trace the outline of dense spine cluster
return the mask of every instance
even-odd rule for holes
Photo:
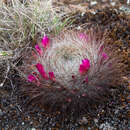
[[[83,109],[87,106],[93,102],[101,102],[107,94],[111,86],[115,86],[117,82],[121,81],[121,58],[117,54],[113,47],[107,44],[106,37],[100,35],[99,36],[100,32],[95,33],[92,29],[86,33],[79,32],[75,31],[69,31],[63,32],[57,36],[53,38],[49,38],[46,36],[44,36],[40,43],[35,46],[35,50],[31,50],[31,53],[25,57],[24,61],[24,71],[27,77],[27,80],[32,83],[24,86],[24,92],[31,96],[32,101],[42,104],[46,109],[46,107],[51,109],[51,111],[61,110],[62,111],[70,109],[73,111],[77,108],[78,110]]]

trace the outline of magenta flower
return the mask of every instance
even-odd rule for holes
[[[35,47],[36,50],[41,56],[42,52],[42,51],[38,44],[36,44]]]
[[[102,56],[104,60],[108,59],[108,55],[107,54],[103,52],[102,55]]]
[[[28,81],[31,82],[35,81],[36,79],[34,75],[30,74],[29,76],[28,74]]]
[[[42,39],[42,41],[41,41],[44,48],[49,44],[49,38],[46,36],[45,35]]]
[[[55,77],[53,72],[49,72],[48,75],[49,73],[49,77],[51,80],[55,80]]]
[[[90,67],[90,63],[88,59],[84,59],[83,61],[82,59],[82,64],[80,64],[80,66],[79,71],[81,75],[87,72]]]
[[[79,70],[81,75],[86,72],[86,67],[82,64],[81,63]]]
[[[84,64],[89,70],[90,66],[90,63],[88,59],[84,59],[83,61],[82,59],[82,64]]]
[[[48,78],[44,69],[43,65],[39,63],[37,63],[36,66],[37,69],[43,78],[48,79]]]

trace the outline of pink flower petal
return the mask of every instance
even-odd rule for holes
[[[53,72],[49,72],[49,77],[51,80],[55,80],[55,77]]]
[[[31,82],[36,80],[35,75],[34,77],[31,73],[29,76],[28,74],[28,81]]]
[[[38,44],[36,44],[35,47],[36,50],[41,56],[42,52],[42,51]]]
[[[81,64],[79,69],[80,73],[80,74],[84,74],[86,71],[86,67],[82,64]]]
[[[49,43],[49,38],[46,36],[43,37],[41,42],[42,42],[43,47],[46,47]]]
[[[88,59],[84,59],[83,61],[82,59],[82,64],[87,67],[85,68],[88,69],[90,68],[90,63]]]
[[[109,58],[107,54],[103,52],[102,55],[103,59],[105,60]]]
[[[44,70],[44,68],[42,64],[38,63],[37,62],[36,67],[37,69],[43,78],[47,79],[48,78]]]
[[[90,67],[90,63],[88,59],[84,59],[83,61],[82,59],[82,64],[80,64],[79,71],[81,75],[87,72]]]

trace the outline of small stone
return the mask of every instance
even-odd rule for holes
[[[111,2],[111,5],[114,6],[116,5],[116,2]]]
[[[36,128],[31,128],[31,130],[36,130]]]
[[[23,125],[26,123],[22,122],[22,126]]]
[[[90,3],[91,5],[92,6],[97,4],[97,1],[93,1]]]
[[[117,110],[113,113],[118,114],[119,112],[119,110]]]
[[[0,108],[0,114],[2,117],[3,114],[2,110]]]
[[[88,119],[87,121],[86,117],[81,117],[83,118],[79,121],[81,125],[82,124],[87,124],[88,123]]]
[[[81,16],[84,16],[85,14],[85,12],[83,12],[82,11]]]
[[[107,121],[106,123],[102,123],[99,127],[99,129],[108,130],[116,130],[116,128],[112,127]]]
[[[97,123],[98,123],[98,119],[94,119],[94,122]]]
[[[103,122],[99,127],[99,129],[103,129],[105,125]]]

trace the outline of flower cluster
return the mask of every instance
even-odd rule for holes
[[[41,63],[37,63],[35,66],[37,70],[42,77],[43,78],[47,80],[51,79],[49,80],[55,80],[55,77],[53,72],[49,72],[47,76],[47,72],[46,74],[44,67]],[[46,36],[45,35],[42,39],[41,43],[42,45],[42,47],[41,49],[37,43],[35,46],[35,48],[38,54],[41,56],[43,55],[43,49],[42,48],[46,48],[49,44],[49,38]],[[34,76],[36,75],[31,74],[29,75],[28,76],[28,81],[32,82],[36,82],[38,79]]]
[[[55,77],[54,72],[48,72],[48,74],[46,73],[44,67],[41,63],[37,63],[35,66],[37,70],[43,79],[50,80],[51,80],[55,81]],[[35,48],[38,54],[42,57],[43,53],[43,49],[47,48],[48,46],[49,48],[50,41],[48,37],[46,36],[44,36],[41,41],[42,48],[37,44],[36,43]],[[79,65],[79,71],[80,75],[82,75],[86,73],[88,72],[86,71],[88,71],[90,67],[90,63],[89,59],[83,59],[82,62],[83,63]],[[31,82],[36,82],[38,79],[34,76],[36,75],[31,74],[29,75],[28,76],[28,81]],[[80,33],[79,38],[87,40],[88,38],[88,36],[83,33]],[[101,55],[105,58],[108,56],[104,53]],[[88,82],[88,77],[87,78],[86,76],[85,81]],[[72,76],[73,78],[73,75]]]
[[[41,62],[43,61],[39,60],[35,65],[36,70],[35,75],[33,71],[31,75],[30,73],[28,76],[28,81],[31,82],[37,83],[42,78],[44,80],[49,80],[57,82],[65,82],[62,80],[66,80],[65,78],[61,80],[56,80],[56,79],[55,75],[53,71],[50,71],[46,70],[48,71],[47,73],[44,66]],[[74,66],[76,66],[77,63],[77,71],[78,72],[77,75],[83,76],[85,81],[86,81],[87,84],[89,81],[89,69],[91,73],[91,58],[86,58],[88,57],[81,59],[82,61],[81,65],[78,61],[73,67],[74,70]],[[46,54],[45,53],[47,50],[52,51],[50,50],[49,50],[51,42],[51,40],[46,36],[44,36],[41,41],[40,45],[38,44],[35,45],[35,49],[37,53],[38,53],[40,58],[44,60],[47,58],[43,56]],[[80,33],[77,35],[79,40],[80,40],[80,39],[87,43],[86,44],[86,46],[91,47],[89,42],[90,36],[84,33]],[[106,61],[105,60],[109,59],[108,55],[103,51],[104,46],[102,45],[100,48],[100,49],[97,53],[101,59],[102,60]],[[72,74],[72,76],[70,71],[69,71],[65,74],[70,73],[71,76],[69,77],[72,77],[72,80],[75,79],[76,75]],[[63,53],[64,52],[65,48],[64,47],[61,53],[61,57],[62,56],[62,52],[65,56],[66,53],[69,52],[69,47],[67,51],[66,49],[65,55],[64,53]],[[73,55],[73,52],[70,54],[68,53],[68,56],[71,55],[69,56]],[[69,65],[67,64],[66,68],[69,68]],[[69,85],[69,81],[70,80],[66,81]],[[100,46],[100,44],[97,44],[97,46]],[[78,54],[80,52],[74,52]],[[76,58],[74,57],[76,60],[77,58],[76,56]],[[71,61],[72,63],[73,65],[73,61]],[[50,53],[49,51],[47,54]],[[82,44],[80,45],[81,47],[82,45]],[[77,47],[75,46],[74,46],[75,48]],[[60,77],[59,75],[58,79]],[[52,61],[53,63],[53,58]],[[58,66],[60,65],[59,63]],[[57,69],[56,67],[55,70]],[[85,43],[82,43],[84,44],[85,44]],[[57,49],[56,51],[58,51]],[[38,71],[38,75],[37,73]],[[96,47],[95,48],[96,50]],[[59,49],[60,51],[60,48]],[[45,65],[46,67],[46,64]],[[63,67],[64,69],[64,66]]]

